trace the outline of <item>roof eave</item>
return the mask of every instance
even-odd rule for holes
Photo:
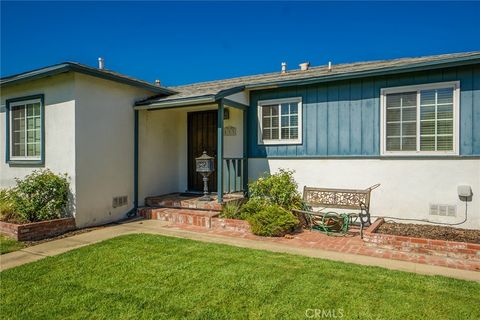
[[[149,84],[118,76],[113,74],[105,73],[100,70],[92,69],[83,67],[79,65],[72,64],[72,71],[74,71],[85,74],[99,77],[108,80],[110,80],[129,85],[134,86],[152,91],[158,93],[169,95],[175,94],[178,92],[166,88],[157,86],[153,84]]]
[[[214,94],[196,97],[181,98],[173,100],[166,101],[150,102],[137,102],[134,108],[135,110],[158,109],[162,109],[182,107],[193,106],[198,105],[215,103],[216,99]]]
[[[0,85],[2,88],[34,80],[69,72],[76,72],[97,77],[100,78],[113,81],[148,90],[156,93],[168,95],[176,94],[177,92],[173,90],[149,84],[119,76],[90,68],[84,67],[80,65],[69,63],[64,63],[52,67],[35,70],[36,74],[26,75],[22,75],[22,74],[10,77],[11,80],[8,79],[1,82]],[[51,68],[51,70],[42,71],[43,69],[47,69]]]
[[[215,99],[217,100],[223,98],[224,98],[233,94],[235,94],[245,90],[245,85],[241,85],[243,86],[238,86],[222,90],[215,94]]]
[[[174,98],[164,101],[140,101],[135,104],[135,110],[154,109],[160,109],[180,107],[214,103],[221,99],[242,91],[245,89],[245,86],[238,86],[231,88],[221,90],[215,94],[188,97],[184,98],[172,99]]]
[[[259,90],[283,87],[301,85],[305,85],[317,83],[351,79],[367,77],[393,74],[409,72],[420,71],[450,67],[475,64],[480,62],[480,54],[474,56],[455,58],[438,61],[434,61],[411,64],[403,66],[399,66],[383,68],[372,70],[349,72],[338,74],[326,75],[302,79],[298,79],[278,81],[273,81],[249,85],[244,86],[246,90]]]
[[[59,65],[38,69],[30,71],[25,73],[9,76],[8,79],[2,79],[0,83],[0,87],[6,87],[33,80],[40,79],[45,77],[52,76],[71,71],[70,65],[66,64],[59,64]],[[44,69],[48,69],[51,68],[51,70],[45,71],[41,71]],[[36,74],[26,75],[26,73],[34,73]]]

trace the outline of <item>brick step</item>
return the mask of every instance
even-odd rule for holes
[[[146,219],[151,219],[171,222],[174,225],[188,225],[211,229],[212,229],[245,233],[250,231],[250,226],[247,221],[241,220],[221,218],[219,217],[219,212],[214,211],[210,211],[190,209],[160,208],[144,207],[138,209],[138,215]]]
[[[191,225],[208,228],[211,228],[211,221],[212,217],[218,216],[219,212],[214,211],[198,210],[185,209],[169,208],[159,208],[146,207],[138,209],[138,215],[143,217],[146,219],[151,219],[171,222],[173,224],[182,224]]]
[[[243,200],[243,194],[226,194],[223,199],[223,203],[218,203],[216,195],[211,195],[212,199],[211,201],[200,201],[201,195],[197,195],[176,193],[164,195],[158,196],[153,196],[145,198],[145,202],[146,206],[153,207],[171,208],[182,209],[196,209],[220,212],[224,204],[231,202],[237,202]]]
[[[176,208],[177,209],[198,209],[214,211],[222,211],[222,205],[215,201],[199,201],[188,199],[176,198],[154,197],[149,197],[145,199],[145,204],[150,207]]]

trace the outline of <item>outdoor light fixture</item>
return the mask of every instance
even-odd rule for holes
[[[198,200],[203,201],[212,201],[213,199],[209,196],[208,187],[208,178],[214,170],[214,158],[207,155],[206,151],[204,151],[202,155],[194,160],[196,160],[196,172],[200,173],[203,177],[204,189],[204,195]]]

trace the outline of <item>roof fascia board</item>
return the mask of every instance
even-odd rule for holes
[[[143,103],[139,101],[134,108],[137,110],[148,109],[161,109],[179,107],[197,105],[202,105],[208,103],[214,103],[227,96],[240,92],[244,90],[244,86],[240,86],[223,90],[214,95],[208,95],[196,97],[181,98],[173,100],[165,101],[161,101],[149,103],[147,102]],[[244,108],[243,104],[237,103],[231,100],[227,100],[231,102],[231,107]]]
[[[190,110],[192,108],[211,108],[215,109],[219,106],[215,103],[200,103],[202,104],[186,105],[179,106],[163,107],[157,107],[145,109],[135,109],[134,107],[134,110],[138,111],[142,110],[149,111],[165,110],[169,110],[176,109],[174,110],[182,109],[186,109]]]
[[[143,104],[139,103],[133,108],[136,110],[151,110],[173,108],[178,108],[190,106],[204,105],[205,104],[214,103],[216,100],[214,95],[210,95],[206,96],[190,98],[186,98],[174,100],[156,102],[148,104]]]
[[[20,74],[18,75],[14,75],[8,78],[18,78],[10,80],[7,79],[0,83],[0,87],[4,87],[24,82],[38,79],[59,74],[64,73],[71,71],[70,65],[65,64],[60,64],[62,65],[55,66],[50,70],[43,72],[39,69],[31,71],[31,72],[36,74],[30,75],[24,75]]]
[[[215,100],[221,99],[233,94],[243,91],[245,88],[245,86],[239,86],[231,88],[222,90],[218,92],[215,96]]]

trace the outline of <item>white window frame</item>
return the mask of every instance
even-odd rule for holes
[[[28,104],[40,103],[40,119],[42,119],[42,99],[38,98],[34,99],[24,100],[12,102],[9,104],[10,112],[9,126],[10,134],[9,132],[10,142],[9,140],[10,148],[10,161],[26,160],[33,161],[42,159],[42,152],[43,138],[42,133],[40,139],[40,156],[14,156],[13,153],[14,148],[13,135],[13,108],[17,106],[25,106]],[[27,125],[25,122],[25,136],[27,139]],[[25,117],[27,117],[27,112],[25,109]],[[42,132],[43,128],[40,128],[40,132]],[[24,148],[29,148],[26,144]],[[43,126],[42,120],[40,125]]]
[[[303,116],[302,107],[302,97],[293,97],[291,98],[287,98],[266,100],[262,100],[258,101],[257,111],[258,127],[258,145],[285,145],[302,144],[303,123],[302,120]],[[298,103],[298,135],[297,139],[263,139],[263,128],[262,107],[266,105],[280,105],[284,103]],[[281,135],[281,106],[279,109],[279,138]]]
[[[450,81],[448,82],[442,82],[426,84],[385,88],[382,88],[380,97],[381,103],[380,113],[381,125],[381,156],[436,156],[459,155],[459,143],[460,111],[460,81]],[[420,151],[420,90],[440,89],[441,88],[453,88],[453,150],[447,151]],[[417,130],[416,141],[416,151],[386,151],[386,95],[397,93],[411,92],[416,90],[417,94],[417,109],[416,126]]]

